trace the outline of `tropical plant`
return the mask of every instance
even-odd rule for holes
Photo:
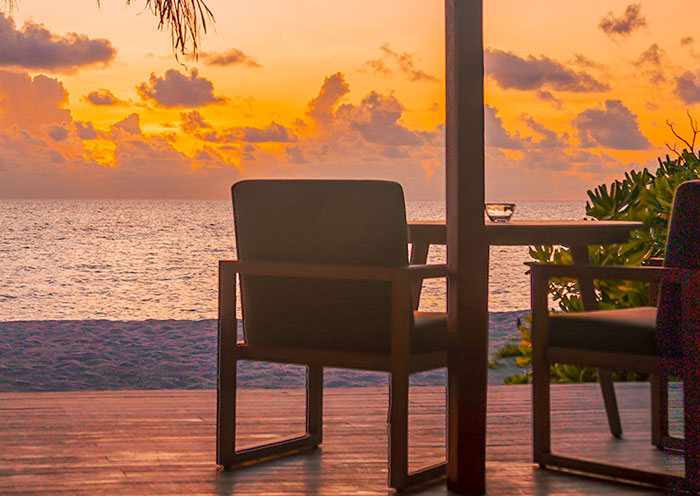
[[[639,265],[651,258],[663,256],[671,210],[673,194],[678,185],[688,180],[700,178],[700,154],[694,150],[696,138],[700,131],[695,120],[688,114],[693,135],[692,140],[686,140],[677,134],[672,124],[668,123],[672,133],[683,143],[684,147],[679,153],[674,146],[666,146],[676,155],[674,159],[668,155],[658,159],[659,167],[653,174],[646,168],[640,172],[632,171],[625,173],[624,178],[609,185],[600,185],[587,193],[586,215],[599,220],[617,220],[642,222],[644,227],[633,232],[629,242],[619,245],[589,247],[590,262],[595,265]],[[648,284],[636,281],[619,281],[602,280],[594,282],[600,309],[628,308],[650,304]],[[550,280],[549,291],[552,301],[564,312],[577,312],[583,310],[575,279],[561,277]],[[551,380],[555,382],[585,382],[598,380],[595,369],[555,363],[551,368]],[[546,246],[533,246],[528,252],[534,261],[545,264],[569,264],[573,262],[569,248]],[[518,365],[525,368],[530,366],[532,354],[529,326],[517,321],[521,336],[520,355],[516,360]],[[522,375],[515,375],[506,379],[507,384],[528,383],[531,379],[531,372],[527,371]],[[639,380],[641,376],[631,373],[615,373],[614,380]]]

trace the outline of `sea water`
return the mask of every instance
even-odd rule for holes
[[[0,320],[128,319],[203,319],[216,317],[218,260],[235,258],[235,240],[230,202],[223,200],[0,200]],[[490,249],[489,311],[508,312],[529,308],[529,283],[524,263],[529,260],[528,246],[495,246]],[[585,207],[583,202],[529,202],[519,202],[513,219],[583,219]],[[408,220],[444,219],[444,204],[439,202],[407,202]],[[438,282],[428,286],[422,295],[421,308],[428,310],[445,309],[445,283]],[[445,246],[432,246],[428,262],[441,263],[445,261]]]

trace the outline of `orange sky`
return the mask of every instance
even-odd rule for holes
[[[444,59],[443,2],[435,0],[346,1],[262,0],[254,2],[208,1],[216,17],[215,29],[203,38],[201,59],[178,64],[171,53],[169,34],[156,31],[156,20],[138,4],[126,8],[124,0],[103,1],[100,9],[90,0],[22,0],[10,18],[0,18],[0,38],[8,48],[0,53],[0,197],[227,197],[231,182],[248,177],[362,177],[398,179],[412,199],[443,199],[444,182]],[[485,6],[487,169],[487,197],[492,200],[521,199],[585,199],[585,190],[620,176],[629,168],[653,167],[673,138],[664,121],[671,119],[687,135],[686,109],[695,114],[700,97],[700,50],[692,36],[700,5],[692,1],[681,4],[596,1],[580,3],[545,0],[489,0]]]

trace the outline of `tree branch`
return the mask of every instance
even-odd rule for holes
[[[677,151],[675,143],[674,144],[672,148],[667,141],[665,144],[665,145],[669,150],[680,158],[681,156],[681,154]]]
[[[697,120],[694,120],[688,108],[687,110],[687,114],[690,121],[690,125],[692,132],[693,130],[693,135],[691,147],[691,152],[695,153],[694,152],[694,147],[698,133],[700,132],[698,128]]]
[[[668,120],[667,119],[666,123],[675,137],[680,140],[688,146],[689,150],[689,151],[693,152],[693,146],[695,146],[680,136],[675,130],[672,123]],[[674,149],[668,148],[677,153],[674,145]],[[695,141],[694,140],[695,136],[693,139],[693,143]]]

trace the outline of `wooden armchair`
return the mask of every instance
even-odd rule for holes
[[[680,185],[675,195],[666,251],[664,267],[638,267],[533,265],[531,274],[533,315],[532,334],[533,356],[533,449],[534,461],[544,467],[549,466],[566,468],[664,487],[696,491],[700,488],[700,269],[700,181],[691,181]],[[664,438],[668,440],[666,414],[660,411],[665,405],[665,386],[660,394],[658,384],[665,385],[669,376],[683,377],[684,385],[685,440],[682,444],[685,455],[685,479],[646,471],[553,454],[551,448],[550,402],[550,366],[553,362],[647,373],[660,379],[652,382],[652,430],[656,444],[664,445],[657,434],[663,431]],[[549,278],[562,276],[595,279],[637,280],[661,283],[658,308],[650,307],[549,315],[547,298]]]
[[[389,485],[399,490],[443,475],[445,464],[408,474],[408,393],[410,373],[446,366],[447,331],[445,314],[413,312],[412,285],[421,279],[447,276],[447,266],[408,266],[407,231],[403,193],[398,183],[374,181],[243,181],[232,186],[238,261],[220,261],[217,447],[217,463],[228,469],[317,447],[322,441],[323,366],[390,372]],[[302,437],[240,451],[236,451],[236,372],[239,359],[307,365],[307,399],[306,434]],[[236,295],[236,274],[240,275],[245,340],[237,342]]]

